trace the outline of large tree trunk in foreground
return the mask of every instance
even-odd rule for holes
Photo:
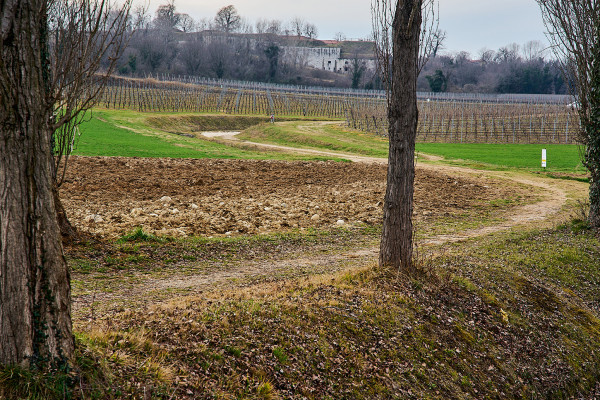
[[[386,194],[385,198],[383,227],[379,257],[379,266],[398,268],[404,272],[410,273],[413,268],[413,227],[412,223],[413,201],[413,191],[415,171],[414,158],[418,116],[416,96],[417,67],[419,51],[419,42],[422,14],[422,0],[398,0],[393,25],[393,46],[391,88],[391,97],[388,103],[389,133],[389,150]]]
[[[52,189],[51,119],[52,111],[47,88],[48,77],[46,41],[47,24],[45,0],[8,0],[0,3],[0,241],[0,365],[36,366],[43,369],[63,366],[74,350],[70,313],[70,290],[69,273],[63,254]]]

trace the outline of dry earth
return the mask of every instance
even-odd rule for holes
[[[77,227],[99,238],[115,238],[140,226],[152,233],[180,236],[273,232],[311,228],[326,229],[357,224],[380,225],[386,171],[384,163],[363,163],[142,159],[108,158],[74,158],[62,195],[68,213]],[[78,274],[74,280],[74,319],[78,329],[99,327],[98,315],[107,329],[151,326],[155,341],[168,351],[188,350],[194,364],[197,360],[198,331],[186,336],[195,322],[188,318],[198,303],[188,302],[183,294],[196,295],[203,299],[232,294],[226,290],[233,287],[236,294],[259,295],[261,289],[271,293],[285,280],[302,276],[325,282],[330,279],[329,273],[364,267],[376,261],[377,249],[372,241],[343,244],[320,243],[287,247],[287,242],[266,248],[264,254],[249,254],[240,246],[241,256],[221,259],[176,260],[172,265],[160,258],[185,241],[172,241],[160,245],[128,244],[128,248],[147,255],[152,264],[141,264],[139,270],[116,268]],[[508,172],[474,171],[470,169],[425,163],[417,168],[415,217],[429,244],[442,244],[480,236],[524,224],[553,224],[568,201],[585,193],[586,184]],[[544,354],[535,345],[540,339],[529,332],[516,334],[498,323],[476,295],[464,299],[465,311],[481,317],[476,324],[497,333],[496,340],[506,347],[506,358]],[[438,321],[448,321],[447,335],[455,335],[454,309],[445,297],[447,289],[441,289],[437,295],[422,294],[434,307],[422,309],[423,315],[436,314]],[[541,376],[558,387],[562,384],[561,363],[546,363]],[[506,380],[502,370],[486,363],[487,352],[474,357],[481,357],[482,376]],[[271,355],[275,347],[268,346],[265,354],[245,358],[251,366]],[[236,241],[216,240],[201,243],[215,246],[216,252]],[[175,300],[163,309],[150,306],[165,300]],[[104,253],[97,251],[97,266],[105,262]],[[96,251],[93,246],[79,246],[82,253]],[[537,364],[524,361],[524,368],[539,369]],[[275,285],[254,285],[258,281],[277,281]],[[162,310],[173,310],[170,320],[163,317]],[[360,354],[378,354],[365,347]],[[220,349],[224,344],[218,335],[214,335]],[[483,321],[494,323],[493,331]],[[194,337],[194,343],[180,339]],[[551,339],[546,346],[556,347]],[[277,384],[286,387],[284,378]],[[272,329],[265,332],[271,338]],[[257,340],[253,330],[250,337]],[[105,244],[115,242],[98,240]]]
[[[359,157],[351,163],[236,160],[148,159],[87,157],[73,157],[68,178],[62,189],[61,196],[71,220],[79,229],[98,238],[116,238],[141,226],[148,233],[173,236],[208,236],[265,233],[307,228],[330,229],[338,226],[377,225],[381,223],[386,171],[385,160]],[[501,172],[477,171],[465,168],[419,163],[415,182],[415,220],[420,229],[428,234],[419,243],[436,245],[477,237],[523,224],[552,224],[569,199],[585,192],[585,184],[575,182]],[[371,244],[348,249],[317,246],[308,250],[278,251],[267,257],[250,258],[241,263],[224,260],[209,267],[188,265],[181,271],[169,268],[159,275],[147,275],[143,272],[131,274],[126,285],[77,290],[74,294],[74,313],[79,321],[89,320],[92,303],[104,314],[123,309],[123,305],[146,305],[178,296],[177,292],[194,293],[248,284],[254,281],[285,279],[289,277],[331,273],[376,262],[378,248]]]
[[[380,164],[317,162],[165,159],[88,158],[73,157],[69,172],[69,177],[60,192],[70,219],[79,229],[101,237],[117,237],[141,226],[146,231],[154,234],[175,236],[262,233],[297,228],[322,228],[356,223],[377,224],[381,221],[381,209],[385,187],[386,166]],[[475,176],[452,177],[438,170],[417,168],[415,194],[415,215],[419,221],[464,214],[482,207],[496,200],[527,196],[525,189],[510,185],[481,173]]]

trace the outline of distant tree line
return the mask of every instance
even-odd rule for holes
[[[459,52],[455,54],[436,55],[432,57],[421,74],[418,81],[418,91],[447,92],[512,93],[535,94],[567,94],[568,86],[564,79],[559,63],[553,59],[546,59],[546,52],[541,41],[530,41],[521,46],[514,43],[503,47],[495,51],[483,48],[475,57],[466,52]]]
[[[350,67],[357,70],[350,74],[342,74],[306,67],[305,61],[300,59],[283,63],[283,46],[319,46],[323,43],[316,41],[318,31],[315,25],[297,17],[286,23],[276,20],[261,19],[252,24],[240,15],[233,5],[222,7],[212,19],[195,20],[187,14],[178,12],[173,0],[159,6],[153,15],[140,6],[132,14],[132,26],[136,26],[128,46],[119,61],[118,74],[137,77],[160,74],[189,75],[225,79],[293,84],[350,87],[363,87],[375,74],[369,74],[360,63],[355,63]]]
[[[187,14],[178,12],[173,0],[157,7],[153,15],[140,6],[132,12],[131,25],[136,27],[127,48],[118,63],[118,73],[125,76],[142,77],[159,74],[186,75],[226,79],[305,85],[347,87],[370,89],[383,89],[383,85],[376,72],[365,68],[358,53],[346,54],[345,58],[352,58],[347,75],[308,67],[305,61],[299,58],[284,61],[284,47],[297,46],[319,47],[325,44],[316,39],[318,31],[315,25],[298,17],[286,22],[275,19],[260,19],[253,24],[241,16],[233,5],[222,7],[213,18],[196,20]],[[452,92],[564,94],[568,91],[558,62],[547,58],[543,44],[538,41],[530,41],[521,46],[513,43],[497,50],[481,49],[476,56],[463,51],[455,54],[442,54],[446,33],[438,30],[436,44],[429,61],[421,72],[418,81],[418,91]],[[344,42],[345,36],[339,31],[335,39]]]

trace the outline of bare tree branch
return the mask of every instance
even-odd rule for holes
[[[371,6],[371,10],[373,33],[373,39],[376,45],[375,47],[377,68],[384,86],[389,94],[392,90],[391,83],[392,39],[393,25],[397,1],[387,0],[373,0]],[[421,72],[431,56],[437,51],[446,35],[439,31],[439,4],[434,0],[424,0],[421,7],[422,15],[422,21],[420,29],[419,52],[419,56],[417,70],[417,74]],[[406,35],[409,30],[412,29],[412,23],[416,10],[411,10],[411,16],[409,24],[404,27]]]
[[[589,104],[590,76],[592,65],[594,44],[598,37],[598,20],[600,20],[600,2],[596,0],[568,1],[560,0],[537,0],[542,12],[543,19],[547,32],[547,36],[551,44],[551,48],[560,62],[565,76],[572,86],[572,92],[577,95],[578,99],[580,114],[583,120],[587,120],[589,115]]]
[[[96,100],[106,85],[108,79],[116,67],[116,63],[126,46],[132,30],[130,15],[132,0],[126,0],[117,8],[106,0],[54,0],[50,2],[48,20],[49,29],[50,73],[49,94],[55,107],[54,114],[57,118],[53,121],[55,154],[55,183],[60,186],[64,172],[58,176],[59,165],[68,159],[76,140],[77,127],[85,117],[86,111],[95,105]],[[66,161],[62,167],[66,169]]]

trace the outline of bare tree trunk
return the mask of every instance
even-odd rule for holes
[[[590,173],[590,178],[589,197],[590,201],[589,222],[593,228],[600,230],[600,19],[596,14],[596,19],[594,22],[596,25],[596,34],[593,45],[591,45],[591,66],[589,76],[589,92],[588,96],[589,112],[587,115],[583,115],[583,129],[585,148],[583,162]]]
[[[593,48],[593,54],[592,67],[590,72],[589,103],[589,112],[587,116],[584,120],[584,126],[585,138],[584,142],[586,146],[583,159],[584,164],[590,173],[590,178],[589,197],[590,201],[589,222],[592,227],[596,229],[600,229],[600,37],[596,37],[596,42]],[[600,21],[596,21],[599,26],[598,30],[600,33]]]
[[[413,228],[412,223],[413,201],[413,189],[415,172],[414,159],[418,117],[416,94],[417,69],[422,13],[422,0],[398,0],[393,25],[393,46],[391,88],[391,96],[388,109],[389,127],[389,147],[387,187],[385,198],[383,227],[379,258],[380,266],[399,268],[404,272],[410,273],[413,268]]]
[[[49,103],[48,82],[46,0],[8,0],[0,3],[0,262],[0,364],[52,368],[64,365],[74,350],[70,309],[70,281],[68,268],[64,257],[56,215],[52,186],[51,120],[53,105]]]
[[[75,241],[79,240],[79,235],[77,230],[71,223],[68,218],[59,195],[59,190],[54,183],[53,186],[53,196],[58,224],[63,243],[71,243]]]
[[[596,229],[600,229],[600,174],[597,169],[591,172],[589,193],[590,203],[589,218],[589,222],[592,227]],[[595,162],[598,166],[600,164],[600,160],[595,160]]]

